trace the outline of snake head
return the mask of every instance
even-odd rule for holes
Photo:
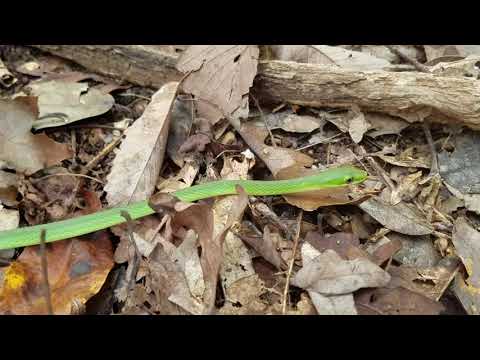
[[[344,175],[343,179],[346,184],[351,184],[363,182],[368,176],[368,172],[352,167],[348,173]]]

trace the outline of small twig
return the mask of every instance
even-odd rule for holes
[[[430,73],[430,68],[427,66],[422,64],[415,59],[414,59],[407,55],[402,52],[394,46],[392,45],[385,45],[388,49],[398,56],[403,60],[413,65],[417,70],[421,72]]]
[[[261,118],[264,123],[265,127],[267,130],[271,139],[271,140],[273,147],[277,147],[277,145],[272,132],[268,124],[263,112],[257,99],[251,94],[250,95],[260,113]]]
[[[127,231],[129,240],[134,249],[134,255],[131,264],[127,270],[126,278],[128,282],[128,291],[132,290],[134,286],[137,273],[140,265],[141,255],[138,248],[133,236],[134,228],[134,224],[133,220],[127,211],[123,210],[119,214],[126,219]]]
[[[47,311],[49,315],[53,315],[53,308],[51,298],[51,294],[49,281],[48,276],[48,265],[46,251],[46,246],[45,242],[46,238],[46,230],[41,228],[40,239],[40,249],[41,265],[43,281],[43,287],[45,299],[47,307]]]
[[[72,165],[75,166],[76,164],[76,160],[77,148],[76,133],[74,129],[70,129],[72,149],[73,156],[72,157]]]
[[[317,145],[322,144],[334,139],[343,135],[344,135],[343,133],[339,133],[337,134],[332,136],[321,140],[315,143],[309,144],[299,148],[295,149],[295,151],[301,151]]]
[[[290,285],[291,274],[292,274],[294,264],[300,235],[301,222],[303,215],[303,210],[301,210],[297,218],[297,225],[292,252],[292,256],[290,262],[287,274],[286,282],[283,295],[282,306],[282,314],[284,315],[286,312],[288,293]]]
[[[119,137],[111,142],[106,146],[102,149],[103,150],[99,153],[90,161],[87,164],[81,172],[81,174],[86,174],[90,171],[107,155],[121,142],[122,138],[120,135]]]
[[[438,174],[439,174],[437,155],[434,142],[432,137],[428,123],[427,123],[425,119],[422,123],[422,125],[429,147],[431,154],[432,161],[431,162],[431,166],[430,170],[429,177],[432,177]]]

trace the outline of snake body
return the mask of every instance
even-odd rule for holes
[[[326,170],[313,175],[287,180],[262,181],[254,180],[220,180],[194,186],[176,191],[172,194],[183,202],[191,202],[216,196],[237,194],[236,185],[241,186],[247,194],[260,196],[265,195],[279,195],[339,187],[352,183],[358,183],[363,181],[368,177],[366,172],[351,166],[343,166]],[[91,214],[51,223],[26,227],[0,232],[0,250],[39,244],[41,231],[45,229],[45,242],[51,242],[79,236],[126,222],[125,218],[121,215],[122,211],[126,211],[132,219],[137,219],[154,213],[155,211],[148,205],[148,201],[142,201],[131,204],[101,211]]]

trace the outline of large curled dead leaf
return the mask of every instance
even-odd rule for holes
[[[47,246],[46,253],[52,305],[54,314],[71,314],[80,305],[84,305],[86,301],[100,290],[113,265],[111,241],[107,232],[97,232],[86,237],[57,242]],[[0,289],[0,314],[47,314],[47,308],[43,291],[44,281],[41,265],[41,258],[38,246],[26,248],[17,260],[8,267],[3,269],[3,283]]]
[[[257,46],[247,45],[194,45],[188,47],[177,63],[177,69],[184,73],[193,72],[187,76],[182,85],[184,91],[193,95],[198,99],[207,101],[197,103],[199,114],[214,123],[224,116],[216,109],[207,103],[209,102],[215,105],[226,115],[230,115],[245,104],[245,100],[257,71],[257,66],[259,51]]]
[[[41,169],[56,164],[65,159],[71,157],[72,153],[67,145],[58,143],[48,137],[44,134],[32,134],[30,130],[34,121],[38,114],[36,98],[32,97],[18,97],[13,100],[0,100],[0,112],[2,115],[0,119],[0,160],[4,161],[10,166],[20,172],[31,174]]]
[[[88,84],[84,83],[57,81],[47,81],[30,84],[32,95],[38,96],[38,101],[39,117],[44,119],[34,121],[32,126],[36,131],[45,128],[65,125],[73,122],[105,113],[113,106],[114,100],[112,96],[93,88],[88,89]]]
[[[213,313],[218,278],[223,258],[223,245],[226,234],[232,225],[241,218],[248,201],[246,194],[241,188],[238,188],[239,192],[237,199],[232,205],[228,217],[221,228],[215,227],[214,214],[212,207],[206,203],[202,202],[196,204],[184,203],[169,194],[158,193],[151,197],[149,203],[151,207],[160,213],[169,213],[173,214],[171,224],[172,232],[177,233],[181,228],[192,229],[198,236],[198,241],[202,250],[200,260],[205,284],[204,291],[202,295],[203,313]],[[183,306],[180,302],[178,305]]]
[[[178,87],[178,82],[166,84],[152,96],[152,100],[142,116],[129,128],[125,132],[126,137],[123,141],[120,149],[117,153],[112,165],[111,171],[107,178],[108,182],[104,189],[107,193],[107,199],[110,206],[129,203],[147,199],[154,191],[158,175],[163,161],[168,135],[169,123],[170,119],[169,115],[175,99]]]

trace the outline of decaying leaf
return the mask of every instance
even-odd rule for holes
[[[271,130],[280,129],[290,132],[299,133],[308,133],[318,129],[322,129],[325,123],[325,120],[321,118],[307,115],[299,115],[290,110],[282,111],[268,114],[253,121],[251,123],[256,125],[257,127],[264,128],[265,122]]]
[[[409,123],[402,119],[401,118],[379,113],[373,113],[364,113],[365,119],[370,125],[371,131],[370,129],[367,133],[368,136],[375,138],[382,135],[391,134],[400,134],[402,130],[409,126]]]
[[[306,288],[307,292],[319,315],[356,315],[357,311],[355,307],[352,293],[340,294],[322,294],[312,289]],[[321,255],[320,251],[311,246],[308,242],[302,245],[302,254],[303,268],[312,264],[314,260]],[[331,252],[332,256],[340,258],[332,249]]]
[[[395,241],[399,241],[402,245],[401,249],[394,255],[394,259],[401,264],[421,268],[427,268],[435,266],[441,258],[434,246],[432,239],[429,235],[423,236],[409,236],[392,232],[385,237]]]
[[[241,236],[241,239],[254,249],[255,251],[267,261],[278,269],[285,269],[286,265],[284,261],[277,250],[277,246],[274,240],[274,237],[270,230],[268,226],[264,227],[263,237],[247,236]]]
[[[358,106],[353,106],[351,112],[350,110],[349,115],[347,118],[349,125],[348,131],[353,141],[358,144],[362,139],[364,134],[371,128],[371,124],[367,121],[363,113]]]
[[[403,287],[409,290],[420,294],[435,301],[439,301],[445,291],[457,273],[459,263],[458,258],[452,257],[450,258],[445,258],[441,263],[434,267],[428,268],[418,268],[407,266],[391,266],[388,271],[392,277],[392,281],[387,286],[392,288],[399,287]]]
[[[312,166],[314,160],[307,155],[292,149],[270,146],[264,144],[264,140],[267,136],[268,133],[266,129],[262,129],[250,124],[244,124],[241,128],[240,133],[253,152],[259,156],[265,163],[274,176],[281,170],[287,168],[303,168]]]
[[[332,234],[322,234],[315,232],[310,231],[306,234],[305,241],[307,242],[320,252],[323,252],[328,249],[334,250],[336,253],[344,259],[348,259],[348,255],[350,247],[355,247],[360,245],[359,239],[355,234],[349,233],[339,232]]]
[[[366,247],[366,251],[372,255],[373,259],[372,259],[374,263],[380,266],[386,261],[394,257],[394,256],[402,247],[402,243],[398,240],[394,239],[390,239],[384,236],[379,240],[376,243],[370,244]]]
[[[46,253],[53,311],[56,314],[70,315],[76,303],[84,304],[87,300],[98,292],[102,286],[113,265],[111,241],[107,232],[97,232],[83,238],[78,238],[52,243],[47,248]],[[0,289],[0,314],[47,314],[47,309],[43,289],[44,282],[41,269],[41,260],[38,246],[33,246],[25,249],[17,260],[8,267],[3,269],[4,276],[3,283]]]
[[[450,153],[446,151],[440,152],[438,155],[439,170],[443,180],[450,185],[464,194],[475,194],[480,193],[480,169],[478,165],[480,162],[480,144],[478,132],[467,131],[454,137],[454,151]]]
[[[247,45],[194,45],[188,47],[182,55],[177,64],[177,69],[184,73],[192,72],[185,79],[182,85],[184,91],[193,95],[198,99],[207,101],[197,103],[201,118],[205,117],[213,124],[224,116],[208,103],[209,102],[217,106],[225,115],[230,115],[243,106],[257,71],[257,66],[259,51],[257,46]]]
[[[152,100],[142,116],[129,128],[125,132],[126,137],[123,141],[120,149],[117,153],[112,165],[111,171],[107,178],[108,182],[104,189],[107,193],[107,200],[110,206],[129,203],[147,199],[154,191],[158,175],[163,161],[167,140],[170,119],[169,115],[177,93],[178,83],[170,83],[165,85],[152,96]]]
[[[191,130],[193,122],[193,116],[192,101],[188,100],[182,100],[177,98],[174,103],[172,110],[170,128],[168,136],[167,153],[177,166],[182,167],[184,162],[184,158],[185,154],[180,153],[179,149],[186,140]]]
[[[407,235],[424,235],[432,233],[433,229],[432,225],[426,221],[421,213],[409,204],[402,202],[395,205],[391,205],[386,203],[379,198],[375,197],[367,200],[358,205],[359,207],[384,226],[389,229]]]
[[[32,127],[36,130],[68,124],[76,121],[95,116],[100,115],[110,110],[114,103],[113,97],[94,88],[88,88],[88,84],[84,83],[56,81],[34,83],[30,84],[31,94],[38,97],[39,117],[44,119],[34,121]]]
[[[72,153],[67,145],[58,143],[48,137],[44,134],[32,134],[30,130],[38,112],[35,97],[18,97],[14,100],[0,100],[0,112],[2,116],[0,119],[1,124],[0,129],[0,160],[4,161],[10,166],[21,172],[25,172],[31,174],[43,168],[54,165],[65,159],[71,157]]]
[[[359,258],[352,260],[344,260],[332,250],[327,250],[302,267],[292,280],[292,284],[299,287],[312,290],[325,295],[340,295],[350,293],[364,287],[372,287],[385,286],[390,280],[390,275],[378,266],[363,258]]]
[[[362,293],[356,296],[355,303],[360,315],[437,315],[444,310],[444,306],[437,302],[417,293],[401,287],[397,287],[393,289],[383,288],[372,290],[362,290]]]
[[[465,218],[460,217],[456,220],[453,232],[452,240],[456,250],[464,265],[466,270],[467,279],[457,279],[456,291],[461,295],[457,295],[462,302],[466,311],[470,313],[479,314],[480,304],[480,233],[469,224]]]

